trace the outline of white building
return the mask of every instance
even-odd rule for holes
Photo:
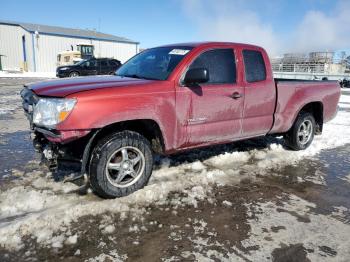
[[[35,24],[0,21],[0,54],[2,70],[27,70],[31,72],[54,72],[56,68],[57,58],[58,53],[69,50],[76,49],[76,45],[82,43],[86,43],[94,45],[95,57],[102,57],[115,58],[119,60],[123,63],[138,52],[138,47],[139,43],[125,38],[93,31]]]

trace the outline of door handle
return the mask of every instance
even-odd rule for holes
[[[244,96],[242,95],[244,94],[237,93],[239,92],[234,92],[230,97],[233,99],[238,99]]]

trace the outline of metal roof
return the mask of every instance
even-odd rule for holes
[[[139,42],[131,40],[127,38],[112,35],[99,32],[92,30],[88,30],[69,28],[45,25],[28,23],[16,22],[0,20],[0,24],[3,24],[19,26],[29,32],[33,33],[37,31],[38,33],[62,36],[76,37],[90,39],[104,40],[108,41],[119,42],[132,43],[139,44]]]

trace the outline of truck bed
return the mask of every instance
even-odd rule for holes
[[[314,80],[300,79],[295,79],[279,78],[274,78],[275,82],[319,82],[317,83],[322,82],[339,82],[335,80],[324,80],[318,79]]]
[[[276,94],[276,105],[274,117],[274,124],[270,133],[283,133],[288,131],[294,122],[298,114],[303,108],[306,105],[313,102],[315,106],[321,106],[323,113],[323,122],[327,122],[333,118],[337,110],[337,106],[340,94],[340,87],[338,81],[321,80],[309,80],[287,79],[283,79],[275,78]]]

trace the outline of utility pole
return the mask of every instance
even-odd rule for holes
[[[4,70],[2,68],[2,64],[1,57],[5,57],[5,55],[1,55],[0,53],[0,71]]]

